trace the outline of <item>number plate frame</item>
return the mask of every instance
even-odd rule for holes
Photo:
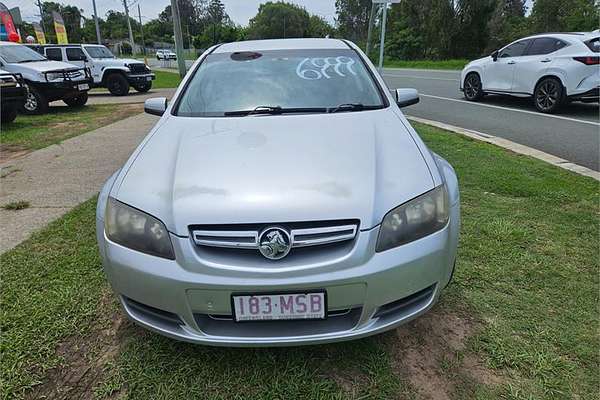
[[[303,290],[298,290],[277,291],[267,292],[232,292],[230,296],[232,318],[235,323],[270,322],[287,322],[310,321],[322,321],[328,319],[328,300],[327,291],[324,289],[317,289]],[[246,296],[266,296],[289,295],[297,295],[304,294],[302,295],[316,294],[314,293],[323,294],[324,309],[323,313],[323,317],[317,318],[285,318],[277,319],[273,318],[269,319],[248,319],[238,320],[236,315],[235,302],[235,297]]]

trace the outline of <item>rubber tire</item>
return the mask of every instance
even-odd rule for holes
[[[118,73],[111,73],[106,80],[106,85],[109,91],[112,95],[119,96],[126,96],[129,92],[130,86],[127,80],[122,74]]]
[[[481,79],[478,73],[472,72],[465,77],[465,80],[463,85],[464,95],[465,99],[469,101],[477,101],[481,100],[484,96],[484,91],[483,93]],[[477,80],[477,84],[478,86],[476,94],[473,96],[467,94],[467,83],[470,79],[474,79],[475,77]]]
[[[133,85],[134,89],[139,92],[142,93],[148,92],[152,87],[152,83],[151,81],[140,85]]]
[[[545,113],[549,114],[556,113],[564,103],[565,93],[562,83],[558,78],[549,77],[541,80],[536,86],[534,92],[533,99],[534,105],[539,112]],[[557,90],[557,101],[549,108],[543,108],[538,102],[538,95],[545,83],[549,81],[553,81],[556,86]]]
[[[30,86],[27,97],[33,96],[37,104],[36,108],[32,110],[25,109],[25,102],[20,108],[21,113],[28,115],[35,115],[44,114],[48,112],[49,106],[49,102],[44,94],[39,91],[35,88]]]
[[[0,114],[0,120],[2,124],[5,124],[13,122],[16,119],[17,115],[17,107],[14,105],[7,105],[1,109]]]
[[[87,92],[83,92],[76,97],[72,97],[64,99],[62,101],[70,107],[77,108],[83,107],[87,102],[88,100],[88,94]]]

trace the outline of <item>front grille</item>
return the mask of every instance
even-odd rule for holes
[[[282,223],[251,225],[247,224],[241,225],[199,225],[190,227],[193,240],[199,246],[208,247],[255,250],[259,249],[259,240],[261,233],[266,229],[273,227],[279,227],[289,232],[290,242],[292,248],[326,245],[353,240],[358,232],[358,220],[344,220],[342,221],[325,221],[310,223]]]
[[[195,313],[194,317],[199,329],[207,335],[222,336],[241,337],[250,338],[254,337],[267,338],[294,336],[304,336],[345,331],[354,328],[358,323],[362,310],[361,306],[355,308],[336,311],[328,311],[328,318],[324,320],[292,320],[249,322],[238,323],[234,321],[230,315],[214,315]]]
[[[69,71],[65,71],[65,77],[68,79],[72,80],[76,80],[79,78],[84,76],[84,72],[81,70],[73,70]]]
[[[401,299],[388,303],[380,307],[374,315],[373,317],[392,317],[396,318],[401,315],[405,314],[409,314],[427,305],[434,293],[436,284],[435,284]]]
[[[129,64],[129,68],[132,74],[145,74],[149,72],[149,71],[145,64],[141,63],[137,63],[135,64]]]

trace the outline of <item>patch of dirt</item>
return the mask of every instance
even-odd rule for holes
[[[28,149],[24,149],[22,146],[12,145],[0,144],[0,166],[4,166],[7,163],[23,157],[32,151]],[[2,177],[4,178],[6,175],[3,174]]]
[[[477,356],[466,349],[466,341],[476,332],[476,323],[471,317],[437,309],[430,312],[399,328],[395,331],[395,335],[388,336],[386,342],[392,347],[393,361],[393,368],[396,374],[407,380],[425,399],[438,400],[450,400],[459,392],[461,399],[468,395],[465,391],[472,391],[475,384],[490,385],[497,385],[502,383],[502,378],[492,370],[488,368]]]
[[[104,293],[98,313],[101,317],[96,320],[97,329],[92,330],[86,337],[74,336],[68,338],[61,343],[56,350],[57,354],[64,358],[64,363],[60,366],[49,371],[46,375],[45,382],[35,387],[27,394],[26,399],[37,399],[86,400],[94,398],[94,389],[103,379],[106,366],[117,356],[132,325],[113,303],[114,299],[112,293]],[[117,397],[112,398],[120,398],[119,393],[116,393]]]
[[[329,371],[326,375],[334,381],[342,390],[344,392],[345,398],[352,399],[357,398],[359,394],[360,388],[364,388],[367,384],[368,376],[357,370],[345,370],[334,368]]]

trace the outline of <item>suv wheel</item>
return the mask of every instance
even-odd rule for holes
[[[482,85],[480,77],[477,73],[469,73],[465,79],[464,86],[464,94],[466,99],[470,101],[477,101],[481,99],[484,94],[482,89]]]
[[[5,105],[0,111],[0,121],[2,124],[9,123],[13,122],[16,119],[17,115],[17,107],[13,105]]]
[[[84,106],[87,102],[88,98],[88,94],[87,92],[83,92],[78,95],[77,96],[64,99],[63,100],[64,103],[71,107],[75,107],[76,108]]]
[[[118,73],[113,73],[108,76],[106,81],[107,87],[109,91],[112,95],[121,96],[127,95],[129,91],[129,84],[126,78],[122,74]]]
[[[550,77],[551,78],[546,78],[540,81],[537,85],[534,92],[534,104],[538,111],[545,113],[552,113],[556,112],[563,102],[564,92],[562,84],[558,79]]]
[[[139,92],[143,93],[148,92],[151,88],[152,87],[152,83],[150,82],[143,82],[145,83],[137,84],[133,85],[134,89]]]
[[[30,86],[28,92],[27,96],[25,101],[21,107],[21,111],[25,114],[32,115],[39,114],[43,114],[48,112],[49,104],[48,100],[41,92],[34,88]]]

